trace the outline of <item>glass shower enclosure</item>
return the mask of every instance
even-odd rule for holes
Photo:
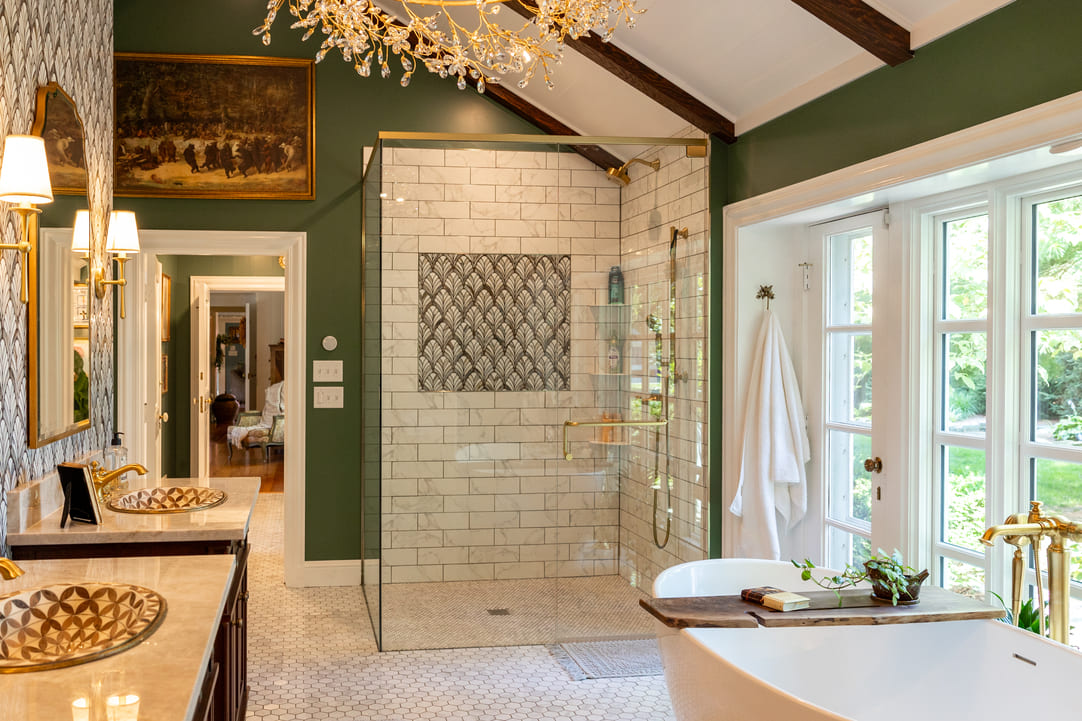
[[[651,635],[650,617],[636,604],[663,568],[707,556],[706,379],[707,244],[709,235],[706,140],[690,131],[680,138],[602,138],[381,133],[363,180],[363,488],[364,590],[378,642],[382,650],[556,643],[567,640],[631,638]]]

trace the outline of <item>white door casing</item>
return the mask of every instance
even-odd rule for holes
[[[182,230],[140,230],[140,242],[145,254],[285,256],[285,336],[287,341],[285,386],[287,397],[306,399],[306,354],[307,306],[306,233],[297,232],[198,231]],[[286,582],[288,586],[357,585],[360,581],[360,560],[330,561],[305,561],[305,443],[293,443],[285,457],[285,526],[284,561]],[[286,438],[305,439],[306,405],[303,400],[293,404],[286,416]],[[122,414],[144,402],[143,393],[128,393],[131,387],[142,388],[145,384],[129,385],[123,382],[118,389]],[[132,324],[130,318],[120,324],[118,353],[122,359],[135,356],[135,348],[123,329]]]

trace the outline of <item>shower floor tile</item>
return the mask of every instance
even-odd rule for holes
[[[638,604],[638,600],[647,596],[618,576],[601,577],[406,584],[383,584],[383,648],[391,650],[546,644],[568,639],[626,638],[653,635],[652,619]],[[492,614],[490,610],[508,612]]]
[[[532,645],[377,653],[361,588],[285,588],[282,561],[283,495],[265,494],[258,499],[251,529],[249,632],[249,720],[290,721],[297,719],[369,719],[380,721],[455,719],[482,721],[533,719],[612,721],[669,721],[673,716],[663,676],[572,681],[542,645]],[[564,619],[582,618],[580,629],[618,627],[612,620],[624,615],[626,622],[641,612],[649,629],[649,617],[637,607],[637,593],[621,581],[626,598],[621,598],[613,576],[591,579],[559,579],[569,590],[576,587],[567,581],[603,581],[580,595],[580,607],[605,606],[600,618],[571,612],[575,602],[566,597],[562,626],[576,628]],[[521,589],[512,597],[508,590],[471,590],[470,602],[480,602],[476,613],[497,621],[527,616],[519,608]],[[452,624],[468,628],[475,619],[463,619],[460,613]],[[490,616],[488,608],[509,608],[508,616]],[[419,598],[419,585],[401,586]],[[456,598],[457,589],[445,589],[444,598]],[[474,586],[470,583],[432,586]]]

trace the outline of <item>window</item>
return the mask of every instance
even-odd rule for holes
[[[984,551],[978,538],[988,524],[986,514],[987,393],[989,276],[988,271],[988,213],[970,211],[934,218],[937,277],[934,306],[934,386],[932,460],[935,488],[933,494],[934,519],[933,564],[942,585],[956,592],[980,598],[986,593]]]
[[[1042,500],[1047,511],[1082,520],[1082,188],[1012,195],[1008,184],[987,189],[988,202],[931,215],[932,239],[935,274],[931,300],[925,306],[932,317],[930,338],[918,342],[931,343],[931,442],[920,451],[929,455],[925,467],[931,469],[930,537],[921,540],[930,555],[935,581],[951,590],[980,598],[990,591],[1009,598],[1009,573],[991,566],[991,559],[1006,559],[1006,550],[990,551],[978,542],[983,529],[1009,514],[1026,511],[1030,500]],[[1082,557],[1075,556],[1072,577],[1082,610]],[[1031,566],[1028,584],[1036,583]]]

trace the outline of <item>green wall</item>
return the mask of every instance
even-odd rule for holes
[[[307,390],[306,485],[306,556],[309,561],[357,558],[360,546],[360,379],[361,345],[360,170],[362,147],[373,144],[380,130],[494,133],[530,133],[538,130],[473,91],[458,91],[453,84],[426,73],[417,73],[408,89],[400,88],[397,77],[360,79],[351,66],[332,53],[316,67],[316,199],[312,201],[265,201],[115,198],[116,208],[135,210],[141,227],[155,229],[306,231],[308,250],[306,354],[309,360],[333,357],[346,361],[345,409],[311,410],[311,388]],[[172,3],[118,0],[114,4],[114,40],[117,51],[312,57],[319,45],[300,42],[300,33],[288,29],[290,17],[284,14],[273,28],[274,42],[267,48],[250,31],[262,23],[266,4],[249,0],[192,0]],[[320,348],[319,339],[328,334],[338,336],[339,348],[331,355]],[[180,402],[174,405],[178,428],[183,421]],[[174,306],[180,283],[174,278]],[[185,331],[174,327],[178,337]]]
[[[163,429],[163,472],[173,477],[190,477],[190,425],[193,394],[191,390],[191,352],[190,277],[195,276],[284,276],[284,271],[273,256],[158,256],[163,266],[163,273],[170,275],[172,284],[171,341],[163,344],[163,353],[169,356],[169,390],[163,398],[163,408],[169,412],[170,421]]]
[[[914,58],[894,68],[884,67],[743,135],[728,149],[728,177],[725,202],[734,202],[913,145],[1082,90],[1082,4],[1076,0],[1016,0],[1012,4],[917,50]]]
[[[1019,111],[1082,90],[1082,4],[1075,0],[1016,0],[1012,4],[917,50],[915,58],[894,68],[885,67],[744,134],[732,146],[714,142],[711,156],[712,276],[722,278],[721,227],[724,206]],[[727,503],[721,496],[721,477],[713,476],[710,518],[712,556],[720,555],[721,528]],[[715,283],[711,305],[711,332],[714,339],[721,337],[721,287]],[[714,344],[710,370],[712,379],[722,379],[720,344]],[[721,423],[711,422],[711,448],[721,450]],[[712,408],[721,409],[721,385],[717,382],[711,395]]]

